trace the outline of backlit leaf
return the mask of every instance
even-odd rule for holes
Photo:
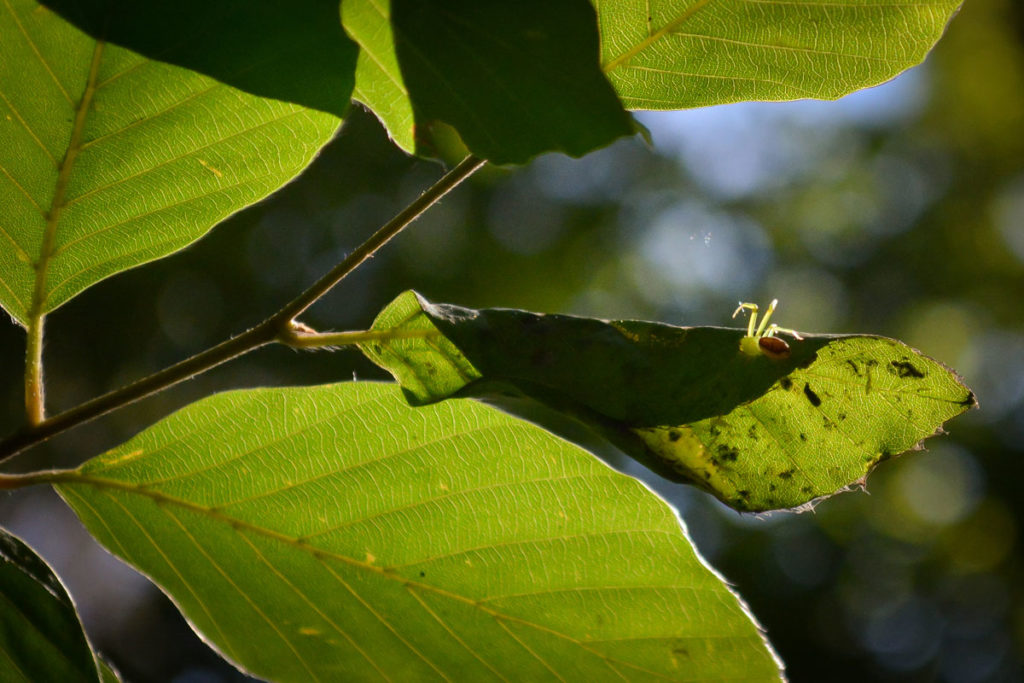
[[[942,423],[975,405],[974,396],[950,370],[898,341],[881,337],[809,335],[789,342],[790,350],[784,359],[740,349],[746,331],[712,327],[680,327],[640,321],[609,321],[496,309],[480,311],[427,302],[413,292],[405,292],[379,315],[374,330],[419,330],[422,335],[377,340],[361,346],[369,358],[394,374],[413,403],[427,403],[453,396],[523,395],[580,420],[664,477],[699,485],[736,509],[752,511],[794,507],[857,483],[880,461],[907,450],[938,431]]]
[[[630,0],[592,0],[599,17],[602,65],[628,109],[678,109],[752,100],[834,99],[864,87],[876,85],[921,62],[963,0],[925,0],[917,2],[881,2],[871,0],[651,0],[641,3]]]
[[[748,680],[778,681],[778,666],[753,621],[722,581],[699,560],[669,506],[636,481],[613,471],[582,450],[534,426],[473,401],[450,401],[422,408],[408,407],[393,384],[350,383],[319,387],[242,391],[213,396],[182,410],[78,470],[48,475],[88,528],[106,547],[148,575],[172,597],[195,627],[228,658],[256,675],[282,681],[347,680]]]
[[[247,94],[189,70],[146,59],[121,47],[96,41],[31,0],[5,0],[0,7],[0,303],[19,323],[49,312],[89,286],[110,275],[172,253],[199,238],[225,217],[267,195],[298,174],[339,125],[337,116]]]

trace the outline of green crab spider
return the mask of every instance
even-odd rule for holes
[[[769,321],[778,304],[778,300],[773,298],[758,325],[758,305],[753,303],[741,302],[731,317],[735,317],[745,310],[750,311],[747,334],[740,342],[740,350],[748,355],[754,356],[763,355],[773,359],[782,359],[789,356],[790,350],[788,343],[777,336],[781,333],[789,334],[798,340],[803,339],[797,331],[787,328],[783,328],[774,323],[769,325]]]

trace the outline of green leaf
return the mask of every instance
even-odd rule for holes
[[[678,109],[752,100],[835,99],[856,90],[879,84],[921,62],[940,36],[963,0],[927,0],[920,2],[881,2],[866,0],[653,0],[643,4],[627,0],[593,0],[599,16],[602,64],[624,104],[631,109]]]
[[[6,0],[0,10],[0,304],[21,324],[52,310],[104,277],[171,253],[193,242],[226,216],[266,196],[301,171],[339,125],[336,116],[246,94],[191,71],[146,59],[125,49],[94,40],[31,0]]]
[[[40,681],[89,681],[99,683],[100,679],[95,656],[88,642],[72,600],[51,568],[23,541],[4,529],[0,529],[0,680],[7,682],[24,681],[28,683]]]
[[[543,152],[559,151],[578,157],[635,131],[632,123],[600,69],[594,10],[585,0],[569,0],[553,3],[536,0],[512,3],[424,0],[345,0],[342,7],[343,25],[360,47],[355,97],[372,108],[400,146],[410,152],[423,152],[417,148],[416,127],[440,119],[457,129],[471,152],[496,163],[522,163]]]
[[[102,683],[120,683],[122,679],[116,670],[107,662],[101,659],[99,662],[101,679]]]
[[[337,0],[304,0],[300,2],[252,2],[248,0],[175,0],[171,2],[123,2],[119,0],[45,0],[41,2],[89,35],[126,47],[144,56],[197,71],[245,92],[343,116],[348,108],[353,85],[357,49],[341,27]]]
[[[76,471],[47,475],[89,529],[109,549],[148,575],[170,595],[205,638],[233,661],[256,675],[282,681],[339,680],[779,680],[778,667],[757,628],[724,583],[697,558],[672,510],[639,483],[613,471],[583,451],[531,425],[473,401],[453,401],[418,409],[408,407],[392,384],[352,383],[319,387],[257,390],[221,394],[193,404]]]
[[[418,148],[416,136],[416,122],[411,101],[398,62],[390,20],[390,0],[346,0],[342,6],[342,22],[347,33],[359,46],[359,50],[353,99],[364,104],[373,111],[384,125],[395,144],[410,154],[423,151]]]
[[[898,341],[881,337],[808,335],[791,343],[785,358],[769,357],[745,331],[713,327],[680,327],[640,321],[609,321],[497,309],[480,311],[430,303],[408,291],[381,312],[373,327],[383,337],[360,346],[369,358],[395,376],[414,405],[461,395],[492,397],[522,395],[579,420],[664,477],[701,486],[735,509],[755,511],[794,507],[861,482],[878,462],[907,450],[939,431],[943,422],[976,405],[973,395],[950,370]],[[389,338],[387,331],[403,332]]]

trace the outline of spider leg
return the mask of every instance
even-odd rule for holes
[[[734,319],[742,310],[748,310],[751,312],[748,324],[747,336],[753,338],[758,314],[758,305],[754,303],[750,303],[740,302],[738,307],[734,312],[732,316]]]
[[[799,340],[803,340],[803,337],[795,330],[781,327],[776,324],[770,324],[763,336],[768,337],[773,337],[780,333],[784,333],[790,335],[795,339]]]
[[[778,300],[774,298],[769,305],[760,324],[757,328],[756,333],[751,335],[760,338],[768,325],[768,322],[778,304]]]

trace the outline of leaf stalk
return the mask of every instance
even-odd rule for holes
[[[31,426],[38,426],[45,418],[45,407],[42,353],[44,324],[45,316],[40,315],[32,318],[27,330],[25,373],[25,405],[27,422]]]
[[[394,329],[351,331],[320,333],[306,329],[297,329],[279,341],[293,348],[308,349],[329,348],[356,345],[379,340],[416,339],[425,339],[440,336],[440,331],[429,329],[416,330]]]

